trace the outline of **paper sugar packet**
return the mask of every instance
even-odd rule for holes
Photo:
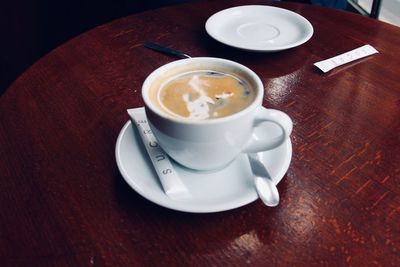
[[[175,170],[168,156],[162,149],[159,145],[149,126],[144,109],[145,108],[135,108],[133,109],[128,109],[127,111],[130,117],[132,122],[137,128],[144,145],[160,181],[164,191],[171,199],[178,200],[186,199],[191,197],[191,195]]]
[[[325,60],[314,63],[314,65],[324,72],[326,73],[327,72],[335,68],[348,63],[362,58],[373,54],[378,53],[378,52],[375,48],[370,45],[365,45],[363,46],[358,48],[339,55]]]

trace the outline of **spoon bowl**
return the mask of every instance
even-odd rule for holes
[[[255,184],[257,192],[260,198],[266,206],[272,207],[276,207],[279,203],[280,199],[279,197],[279,193],[276,186],[275,185],[270,179],[262,177],[255,177]]]
[[[279,193],[276,186],[268,172],[266,168],[259,158],[257,153],[249,153],[248,156],[250,164],[253,174],[255,178],[255,184],[256,190],[260,198],[266,206],[272,207],[276,207],[279,203],[280,200]]]

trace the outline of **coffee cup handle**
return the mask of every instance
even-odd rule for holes
[[[242,152],[247,153],[254,153],[258,152],[272,149],[278,147],[288,139],[292,131],[293,125],[292,121],[289,116],[285,113],[281,111],[272,109],[267,109],[263,107],[260,107],[255,117],[253,124],[253,133],[251,139],[247,143],[244,148]],[[279,127],[281,131],[280,135],[276,136],[271,139],[268,132],[264,131],[259,131],[255,135],[255,130],[259,127],[261,128],[260,124],[264,122],[270,122],[275,124]]]

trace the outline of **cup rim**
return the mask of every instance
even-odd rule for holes
[[[160,117],[177,123],[195,125],[208,124],[206,125],[222,123],[233,120],[236,118],[253,111],[262,104],[264,93],[264,86],[259,76],[254,71],[242,64],[231,60],[214,57],[194,57],[190,58],[181,59],[167,63],[153,70],[146,78],[142,86],[141,94],[146,108],[148,108]],[[151,102],[148,92],[152,83],[158,76],[160,74],[167,70],[186,64],[188,62],[200,63],[203,62],[216,62],[230,64],[234,68],[238,68],[248,76],[256,85],[256,96],[253,102],[247,107],[240,111],[230,115],[218,118],[199,120],[192,120],[185,118],[175,117],[162,111],[155,105]]]

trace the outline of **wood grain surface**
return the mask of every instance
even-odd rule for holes
[[[75,37],[41,59],[16,80],[0,99],[0,266],[400,266],[400,56],[400,28],[351,13],[302,4],[261,1],[234,1],[186,4],[154,10],[122,18]],[[145,41],[157,42],[174,47],[195,56],[213,56],[231,59],[250,67],[260,76],[265,86],[264,106],[284,110],[294,120],[292,162],[286,175],[278,187],[281,194],[281,204],[276,208],[267,208],[259,200],[237,209],[211,214],[195,214],[173,211],[156,205],[140,196],[125,183],[117,168],[114,152],[117,135],[128,118],[126,108],[142,106],[141,85],[148,74],[156,68],[175,59],[142,47]],[[204,30],[205,20],[214,13],[225,8],[245,4],[263,4],[283,7],[301,14],[311,22],[314,28],[314,36],[306,43],[296,48],[276,53],[252,53],[230,48],[211,39]],[[313,63],[356,48],[365,44],[373,45],[380,53],[325,74],[318,71]]]

